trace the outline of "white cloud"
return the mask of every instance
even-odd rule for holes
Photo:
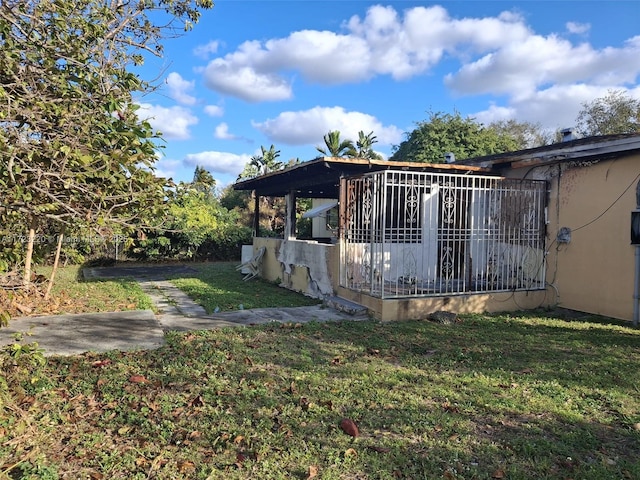
[[[494,121],[513,119],[539,124],[545,129],[551,131],[574,126],[576,118],[584,103],[590,102],[596,98],[605,96],[610,88],[605,86],[597,86],[585,84],[574,84],[570,85],[557,85],[538,91],[532,92],[528,95],[512,99],[507,106],[498,106],[494,104],[487,109],[472,115],[479,122],[488,124]],[[634,89],[625,90],[627,94],[635,98],[640,98],[640,86]]]
[[[224,115],[224,108],[220,106],[214,105],[208,105],[204,107],[204,110],[206,114],[212,117],[219,117]]]
[[[194,48],[193,53],[196,56],[205,59],[209,58],[213,54],[217,53],[217,51],[220,45],[218,41],[211,41],[206,44],[202,45],[198,45],[198,46]]]
[[[235,140],[239,138],[238,136],[229,133],[227,124],[223,122],[219,124],[215,127],[214,136],[215,138],[225,140]]]
[[[342,107],[323,107],[317,106],[308,110],[283,112],[276,117],[262,122],[253,122],[253,126],[259,130],[274,142],[280,142],[290,145],[316,144],[320,146],[324,145],[323,136],[331,130],[339,130],[343,138],[355,141],[358,137],[358,132],[362,129],[366,134],[373,131],[378,141],[377,145],[389,145],[398,144],[402,141],[403,135],[402,131],[394,125],[384,126],[379,120],[372,116],[361,112],[347,111]]]
[[[239,155],[227,152],[211,151],[206,151],[198,153],[186,155],[183,162],[184,165],[190,167],[201,166],[209,170],[216,178],[216,174],[223,175],[232,175],[236,176],[242,172],[246,163],[250,161],[251,157],[245,154]]]
[[[293,97],[291,85],[283,78],[275,74],[262,74],[250,66],[238,65],[227,59],[216,59],[207,66],[204,71],[206,86],[221,93],[237,97],[249,102],[254,102],[285,100]]]
[[[234,51],[222,57],[213,59],[203,71],[207,86],[224,94],[235,96],[250,102],[285,100],[293,98],[293,79],[326,85],[363,82],[380,75],[402,80],[427,73],[445,60],[458,61],[460,66],[444,77],[444,85],[458,95],[499,95],[505,99],[477,114],[477,120],[488,123],[493,120],[515,118],[540,123],[551,129],[562,128],[573,123],[582,103],[602,95],[608,90],[636,85],[640,70],[640,36],[629,39],[620,47],[597,48],[586,42],[571,42],[566,34],[583,35],[591,31],[588,23],[566,22],[564,31],[546,35],[536,34],[526,22],[525,17],[514,11],[505,11],[494,17],[452,17],[444,7],[436,5],[408,8],[401,11],[389,6],[376,5],[369,8],[365,15],[352,17],[343,23],[340,31],[300,30],[281,38],[244,42]],[[347,138],[357,138],[357,130],[374,131],[382,145],[399,144],[404,138],[396,126],[384,126],[375,118],[360,112],[347,112],[341,108],[317,107],[302,111],[287,111],[253,125],[272,140],[292,145],[321,144],[323,133],[337,129]]]
[[[527,37],[530,33],[518,15],[506,11],[497,18],[451,19],[443,6],[419,7],[406,10],[402,18],[393,7],[374,6],[369,8],[364,18],[355,15],[343,25],[344,33],[312,30],[294,31],[288,37],[261,41],[246,41],[236,51],[211,61],[203,71],[206,85],[211,89],[252,102],[286,100],[292,97],[292,80],[285,76],[286,72],[297,71],[308,81],[327,85],[359,82],[377,75],[389,75],[396,79],[404,79],[423,73],[439,62],[445,53],[458,54],[469,50],[473,52],[496,48]]]
[[[618,86],[634,82],[640,71],[640,64],[637,60],[640,55],[640,42],[628,41],[623,48],[608,48],[598,51],[585,43],[576,45],[555,35],[544,37],[537,35],[532,35],[523,41],[511,43],[502,48],[487,54],[475,62],[465,64],[456,74],[450,74],[445,77],[445,84],[461,94],[480,94],[487,93],[512,95],[516,98],[531,96],[535,90],[547,88],[551,85],[568,85],[586,83],[603,86]]]
[[[169,108],[151,104],[143,103],[138,111],[138,117],[143,120],[148,120],[153,128],[161,132],[166,139],[177,140],[185,140],[190,138],[189,127],[198,123],[198,118],[193,115],[190,110],[180,106],[174,106]]]
[[[185,105],[194,105],[198,99],[191,95],[188,92],[194,89],[195,85],[195,81],[187,81],[182,78],[181,75],[175,72],[172,72],[167,76],[166,83],[169,89],[169,95],[178,102]]]
[[[569,33],[576,34],[582,34],[586,33],[590,30],[591,26],[589,23],[585,23],[573,22],[571,21],[566,23],[566,28]]]

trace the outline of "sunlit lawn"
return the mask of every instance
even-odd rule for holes
[[[237,310],[241,304],[244,309],[257,308],[292,307],[318,304],[319,300],[302,295],[283,288],[272,282],[265,281],[259,278],[243,281],[243,275],[236,270],[237,262],[218,262],[216,263],[193,264],[193,268],[198,271],[192,275],[183,274],[173,279],[173,283],[206,309],[208,313],[213,313],[217,307],[220,311]]]
[[[390,323],[366,322],[266,326],[169,335],[167,345],[157,351],[51,358],[43,368],[5,368],[9,385],[1,392],[0,429],[0,478],[174,479],[179,478],[244,479],[540,479],[640,479],[639,441],[640,405],[640,332],[631,328],[603,323],[570,322],[536,316],[464,316],[462,323],[447,326],[423,321]],[[339,428],[342,418],[350,418],[359,426],[360,436],[354,439]]]

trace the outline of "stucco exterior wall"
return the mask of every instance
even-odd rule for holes
[[[333,295],[338,283],[339,259],[338,246],[302,240],[285,240],[273,238],[257,238],[253,241],[254,251],[263,246],[267,249],[263,260],[262,277],[270,281],[278,282],[283,287],[317,298],[322,298]]]
[[[630,212],[636,208],[636,186],[640,172],[640,154],[626,157],[594,163],[574,164],[566,163],[511,172],[515,175],[527,173],[528,178],[545,178],[549,183],[548,225],[547,234],[547,267],[546,280],[552,287],[552,303],[565,308],[631,321],[633,316],[635,261],[635,247],[630,245]],[[563,227],[570,229],[571,237],[568,243],[558,241],[558,232]]]
[[[457,313],[488,313],[534,309],[546,304],[547,292],[541,290],[528,292],[503,292],[488,294],[471,294],[434,297],[425,297],[394,299],[387,299],[383,300],[340,287],[337,293],[342,297],[358,303],[367,307],[374,318],[384,321],[390,321],[420,319],[425,319],[432,313],[442,310]]]

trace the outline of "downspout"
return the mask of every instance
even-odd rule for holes
[[[633,326],[637,328],[640,318],[640,244],[635,244],[635,269],[634,292]],[[640,182],[639,180],[636,190],[636,212],[640,211]],[[632,222],[632,230],[634,227],[634,222]]]

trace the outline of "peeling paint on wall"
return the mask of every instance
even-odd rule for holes
[[[278,261],[283,265],[284,272],[287,276],[291,276],[296,267],[306,267],[308,275],[308,281],[305,293],[316,298],[322,298],[329,295],[333,295],[333,289],[331,283],[327,258],[327,252],[329,248],[335,248],[331,245],[323,244],[308,241],[296,240],[284,240],[280,246],[277,256]]]

